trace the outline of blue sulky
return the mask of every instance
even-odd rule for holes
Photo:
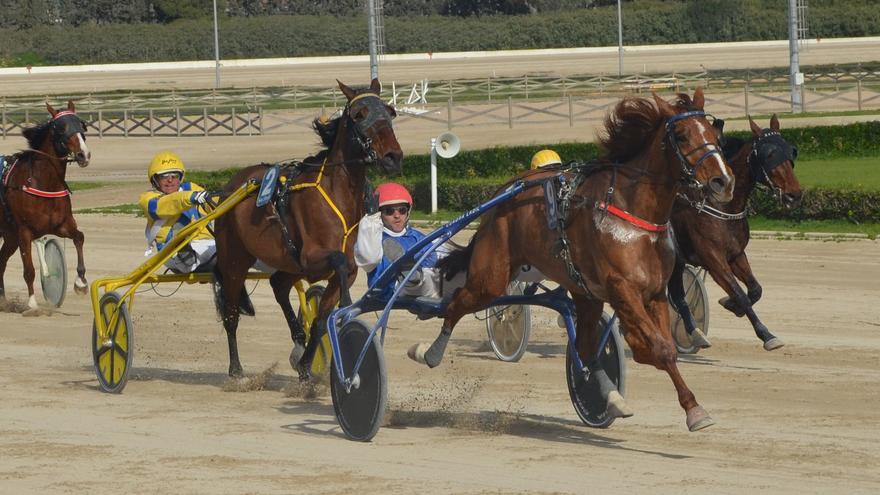
[[[429,255],[478,217],[492,208],[514,197],[527,188],[543,184],[545,180],[518,180],[498,195],[429,234],[396,260],[378,277],[361,298],[349,306],[338,308],[330,314],[327,325],[334,363],[331,380],[342,387],[341,394],[351,394],[361,386],[362,381],[359,373],[376,334],[381,330],[379,342],[384,342],[390,311],[394,309],[404,309],[416,314],[421,319],[444,316],[449,300],[409,297],[400,297],[405,284],[417,272]],[[540,283],[533,283],[527,287],[522,295],[505,295],[493,301],[492,306],[518,305],[542,306],[557,311],[564,321],[569,341],[569,358],[574,369],[585,370],[585,366],[579,357],[573,344],[576,338],[575,305],[562,286],[552,290]],[[372,327],[348,377],[341,363],[345,363],[340,347],[339,330],[361,314],[368,312],[380,312],[380,317]],[[614,332],[616,316],[604,320],[604,328],[596,358],[600,358]],[[334,394],[337,416],[347,435],[355,440],[370,440],[379,426],[375,425],[362,434],[353,433],[343,422]],[[382,295],[388,284],[398,284],[390,299],[385,299]],[[399,284],[399,275],[405,270],[406,274]]]

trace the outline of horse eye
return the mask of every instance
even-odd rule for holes
[[[684,135],[680,134],[676,134],[676,141],[679,143],[684,143],[688,140],[687,139]]]

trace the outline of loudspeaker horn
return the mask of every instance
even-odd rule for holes
[[[460,139],[453,133],[449,132],[445,132],[437,136],[435,147],[438,156],[445,158],[452,158],[459,152],[461,145]]]

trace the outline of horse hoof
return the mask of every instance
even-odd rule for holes
[[[687,412],[687,420],[686,420],[689,431],[694,432],[706,428],[715,424],[714,420],[709,415],[702,406],[695,406]]]
[[[617,390],[612,390],[609,394],[607,402],[607,409],[606,411],[609,416],[615,418],[626,418],[630,417],[634,414],[633,412],[626,403],[622,395]]]
[[[240,367],[236,368],[230,367],[228,373],[229,376],[233,378],[240,378],[244,377],[243,371]]]
[[[427,364],[425,357],[425,353],[429,350],[429,345],[424,343],[419,343],[415,344],[408,349],[407,356],[411,359],[421,364]]]
[[[305,346],[297,341],[291,351],[289,358],[289,362],[293,370],[298,370],[300,361],[305,353]]]
[[[718,300],[718,303],[726,309],[731,312],[737,317],[741,317],[745,315],[745,311],[743,311],[735,301],[729,295]]]
[[[88,285],[86,281],[78,278],[74,283],[74,290],[76,294],[80,295],[84,295],[88,293]]]
[[[712,346],[711,342],[709,341],[707,337],[699,328],[695,328],[692,334],[690,335],[693,346],[700,348],[708,348]]]
[[[773,337],[763,343],[763,348],[767,351],[771,351],[782,347],[786,344],[782,340],[776,337]]]

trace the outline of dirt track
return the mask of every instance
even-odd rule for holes
[[[278,363],[261,392],[226,392],[226,338],[215,316],[207,286],[187,286],[168,299],[150,292],[138,296],[134,309],[135,362],[128,387],[118,397],[98,392],[89,349],[91,318],[87,300],[70,293],[64,307],[50,316],[29,317],[0,312],[0,485],[3,493],[86,493],[99,489],[113,493],[582,493],[599,488],[632,493],[877,493],[880,489],[880,327],[880,242],[753,241],[750,256],[765,290],[758,314],[789,345],[772,353],[763,351],[748,325],[712,303],[710,333],[715,347],[696,356],[680,358],[683,376],[718,424],[700,433],[688,433],[670,381],[662,372],[629,362],[627,399],[637,414],[602,431],[583,427],[572,409],[564,381],[564,339],[552,313],[535,311],[532,346],[519,364],[498,363],[486,346],[482,323],[468,316],[458,328],[443,366],[431,371],[406,359],[405,350],[411,343],[434,338],[439,321],[419,322],[405,312],[395,315],[386,345],[390,393],[386,423],[372,443],[358,444],[342,438],[326,388],[319,388],[314,399],[297,384],[287,363],[289,336],[266,283],[258,285],[253,297],[259,316],[245,319],[238,335],[246,373],[254,376]],[[80,215],[79,221],[86,234],[88,279],[126,272],[142,261],[142,218]],[[10,297],[26,299],[17,256],[5,277]],[[128,201],[97,190],[76,195],[80,204]],[[721,298],[720,288],[709,283],[710,300]],[[68,261],[75,260],[70,241],[66,242]],[[361,275],[354,293],[365,290]]]

